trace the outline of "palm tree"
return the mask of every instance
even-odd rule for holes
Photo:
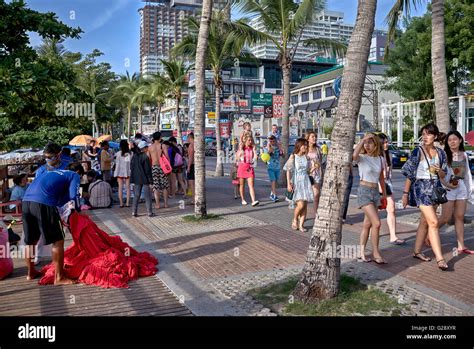
[[[207,207],[205,187],[205,118],[205,67],[206,53],[208,46],[209,29],[212,16],[212,0],[203,0],[198,39],[195,60],[196,84],[195,124],[195,159],[195,217],[207,217]]]
[[[305,26],[312,21],[313,14],[324,9],[324,0],[303,0],[299,5],[292,0],[241,0],[239,7],[243,12],[252,16],[256,16],[259,21],[263,22],[266,31],[270,34],[269,39],[276,47],[278,51],[277,59],[282,71],[283,79],[283,92],[284,98],[282,124],[282,145],[284,150],[288,149],[289,139],[289,116],[290,94],[290,80],[293,60],[296,52],[300,44],[314,47],[321,50],[333,52],[335,54],[344,54],[346,46],[342,43],[330,40],[321,39],[301,40],[302,33]],[[284,161],[280,164],[283,168]],[[288,155],[285,150],[286,158]]]
[[[337,253],[341,243],[342,218],[344,197],[350,168],[357,121],[360,109],[371,41],[375,20],[376,4],[377,0],[359,0],[356,23],[348,48],[346,59],[347,63],[344,68],[342,80],[342,88],[334,127],[331,138],[332,142],[331,150],[328,156],[328,163],[323,185],[321,199],[306,258],[301,277],[294,291],[295,299],[307,303],[337,296],[340,288],[340,258]]]
[[[96,75],[92,72],[85,72],[80,77],[77,82],[77,87],[91,99],[91,102],[97,104],[98,100],[104,95],[100,93],[96,81]],[[99,133],[99,128],[97,120],[97,117],[94,113],[92,122],[93,122],[95,133]],[[95,137],[98,135],[94,134],[91,136]]]
[[[167,96],[169,92],[168,87],[164,78],[160,73],[155,73],[148,79],[147,79],[145,84],[138,89],[142,93],[148,96],[150,100],[153,100],[156,104],[157,109],[156,114],[155,126],[158,131],[160,127],[160,116],[162,107],[165,102]]]
[[[265,40],[267,36],[260,35],[256,32],[243,21],[239,21],[231,22],[226,19],[227,15],[225,9],[220,11],[213,11],[213,16],[210,24],[208,42],[208,48],[206,58],[206,68],[210,69],[213,73],[213,79],[215,90],[216,143],[217,151],[217,160],[215,176],[224,176],[223,163],[224,155],[222,149],[222,142],[220,132],[220,107],[221,93],[223,84],[222,73],[223,68],[233,65],[233,58],[247,58],[248,54],[242,54],[242,49],[246,43],[253,43],[261,40]],[[188,24],[191,34],[184,38],[174,49],[175,54],[190,56],[195,56],[197,44],[197,34],[199,30],[199,24],[197,20],[193,18],[188,18]]]
[[[138,132],[142,133],[143,131],[143,127],[142,110],[145,103],[149,102],[151,98],[150,97],[147,93],[143,93],[143,88],[146,88],[146,84],[144,80],[140,78],[136,81],[135,90],[133,94],[132,99],[131,101],[133,106],[137,107],[138,127]]]
[[[176,104],[175,108],[175,116],[176,120],[175,123],[177,131],[177,139],[178,143],[182,143],[182,135],[180,122],[179,117],[180,104],[181,100],[181,95],[183,90],[187,85],[187,79],[189,68],[190,67],[186,67],[184,61],[175,59],[169,61],[161,60],[165,71],[164,80],[169,89],[170,93],[170,97],[174,99]]]
[[[448,82],[446,70],[445,53],[445,47],[444,4],[445,0],[431,0],[432,21],[431,44],[431,54],[432,76],[435,103],[436,117],[436,122],[441,132],[449,133],[450,127],[449,104]],[[412,5],[416,8],[416,5],[421,3],[421,0],[397,0],[387,16],[387,20],[389,27],[387,45],[395,39],[397,25],[401,15],[404,11],[408,16]]]
[[[127,136],[129,140],[131,136],[131,130],[132,126],[131,117],[132,110],[134,103],[133,98],[134,100],[135,91],[137,90],[138,78],[137,74],[135,72],[131,77],[127,70],[126,75],[121,75],[119,83],[115,90],[113,95],[111,98],[111,102],[118,101],[123,102],[127,110],[128,115],[127,128]]]

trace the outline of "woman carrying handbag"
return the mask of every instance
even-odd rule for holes
[[[414,149],[408,160],[402,168],[402,174],[407,177],[402,198],[403,207],[409,206],[419,207],[421,213],[421,217],[417,231],[413,257],[426,262],[432,259],[421,252],[426,236],[426,223],[428,226],[428,235],[437,264],[439,269],[447,271],[448,267],[442,253],[439,232],[439,221],[436,214],[436,210],[439,204],[444,202],[440,201],[443,190],[441,180],[445,179],[447,168],[447,161],[446,154],[442,149],[436,148],[434,144],[439,135],[439,128],[434,124],[427,124],[421,130],[423,144],[419,147]]]

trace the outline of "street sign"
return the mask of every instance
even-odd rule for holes
[[[276,118],[282,118],[283,114],[284,95],[273,95],[273,117]]]
[[[251,101],[252,107],[259,106],[264,106],[272,104],[272,94],[268,93],[252,93],[251,96]]]
[[[221,110],[225,112],[234,111],[238,111],[239,107],[242,109],[247,110],[249,109],[249,101],[245,99],[240,99],[238,104],[235,100],[229,99],[224,99],[223,101]]]
[[[273,116],[273,107],[272,105],[268,105],[264,107],[264,118],[272,118]]]
[[[260,115],[264,114],[264,112],[265,106],[253,106],[252,109],[252,113],[255,115]]]
[[[172,128],[171,125],[172,124],[162,124],[161,127],[162,130],[170,130]]]

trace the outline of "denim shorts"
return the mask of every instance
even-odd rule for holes
[[[378,187],[374,188],[366,187],[368,186],[359,185],[358,190],[358,207],[361,208],[371,203],[373,203],[376,208],[380,205],[380,195],[378,189]]]
[[[272,169],[268,168],[267,170],[269,178],[271,182],[275,181],[279,181],[278,180],[280,176],[280,169]]]

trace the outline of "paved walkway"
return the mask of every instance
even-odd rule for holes
[[[193,213],[194,206],[183,206],[179,199],[170,200],[171,208],[155,210],[156,217],[146,217],[144,204],[140,205],[138,218],[132,217],[130,209],[115,207],[111,209],[95,210],[91,214],[100,227],[109,233],[120,235],[126,242],[141,251],[149,251],[160,260],[158,277],[140,280],[128,290],[124,290],[123,303],[130,302],[125,292],[145,292],[151,300],[155,296],[154,289],[169,288],[183,307],[182,314],[186,314],[186,308],[196,315],[276,315],[245,294],[248,289],[274,282],[299,273],[304,262],[310,234],[291,231],[290,226],[292,212],[285,202],[273,203],[268,199],[269,185],[265,180],[257,180],[257,194],[262,204],[255,208],[241,206],[239,200],[234,200],[229,177],[219,178],[208,177],[208,212],[221,215],[222,219],[196,223],[183,222],[182,217]],[[416,227],[411,223],[416,210],[407,210],[398,212],[398,229],[400,237],[407,239],[406,246],[394,246],[389,244],[387,226],[382,226],[381,248],[389,264],[380,266],[373,263],[361,263],[348,259],[342,260],[342,271],[393,296],[401,303],[409,305],[404,315],[474,315],[474,256],[453,256],[452,250],[456,243],[452,225],[442,231],[443,251],[450,267],[448,272],[439,272],[435,262],[425,263],[411,258]],[[347,224],[343,228],[343,245],[357,245],[361,228],[362,214],[352,198]],[[132,304],[129,314],[151,314],[153,310],[146,309],[149,301],[140,303],[142,307],[134,312]],[[466,241],[469,246],[474,246],[474,231],[471,225],[466,225]],[[32,288],[37,296],[43,287],[35,285],[27,286],[25,281],[24,287]],[[5,289],[0,289],[0,315],[3,307],[2,293]],[[73,288],[60,287],[64,294]],[[310,219],[306,225],[309,229],[314,222]],[[156,291],[159,298],[162,291]],[[426,254],[433,256],[429,249]]]
[[[193,206],[182,206],[178,199],[171,202],[174,207],[159,210],[156,217],[150,218],[145,215],[144,204],[140,208],[142,215],[137,218],[132,218],[128,209],[118,209],[93,211],[94,216],[106,227],[132,237],[137,248],[151,252],[160,259],[160,270],[158,277],[179,296],[195,315],[271,315],[270,311],[244,294],[246,290],[282,279],[300,272],[305,259],[310,233],[291,232],[290,225],[292,212],[285,202],[273,203],[268,199],[269,185],[263,180],[258,181],[257,195],[261,202],[259,207],[241,206],[239,200],[234,200],[229,177],[219,178],[208,177],[208,213],[220,214],[222,219],[198,223],[185,223],[181,217],[193,213]],[[444,229],[442,235],[443,251],[450,267],[448,272],[439,271],[434,261],[430,263],[423,263],[411,257],[415,234],[414,218],[416,210],[408,209],[399,212],[398,226],[399,236],[408,240],[406,246],[394,246],[389,244],[388,231],[385,223],[382,229],[381,245],[385,257],[391,263],[380,266],[373,263],[359,263],[354,260],[342,260],[342,271],[390,294],[400,302],[411,305],[406,315],[474,315],[474,281],[472,277],[474,269],[474,256],[453,256],[452,249],[455,245],[455,237],[452,226]],[[357,245],[363,216],[360,210],[356,209],[352,198],[347,224],[343,227],[343,245]],[[474,245],[474,232],[471,225],[466,225],[466,243]],[[313,220],[307,222],[308,229],[312,226]],[[431,250],[426,250],[427,254],[432,256]]]

